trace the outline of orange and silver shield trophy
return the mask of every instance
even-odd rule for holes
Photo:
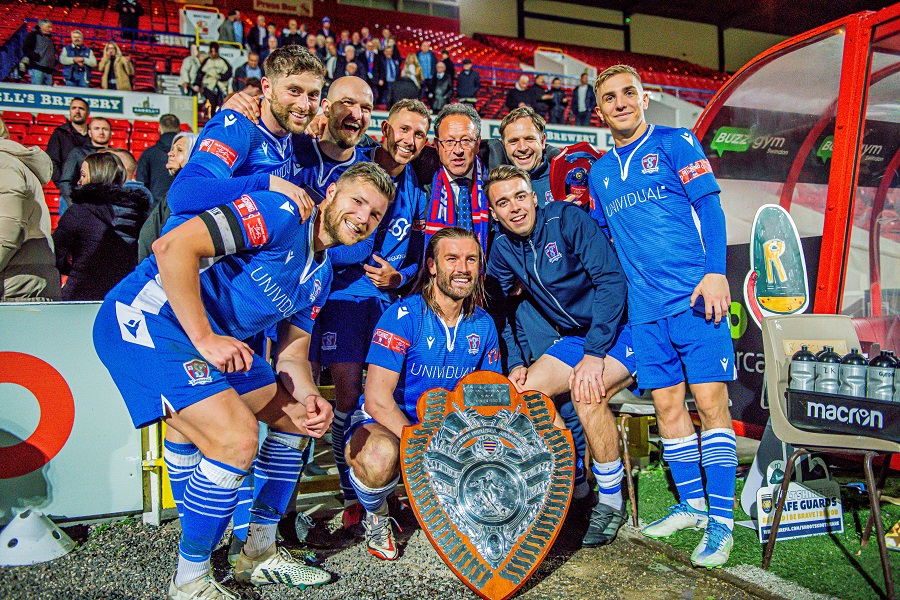
[[[537,568],[554,542],[565,518],[572,493],[575,456],[571,432],[554,427],[555,408],[551,400],[537,391],[519,394],[507,378],[493,372],[479,371],[464,377],[452,393],[442,389],[429,390],[420,398],[417,409],[420,423],[405,428],[401,439],[402,468],[416,517],[442,559],[466,585],[483,598],[498,600],[511,596]]]

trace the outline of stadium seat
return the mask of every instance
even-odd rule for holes
[[[67,120],[67,116],[62,114],[39,113],[35,115],[34,121],[39,124],[56,126],[64,124]]]
[[[2,111],[2,120],[8,125],[13,124],[22,124],[29,125],[33,123],[34,119],[33,115],[27,112],[13,111]]]

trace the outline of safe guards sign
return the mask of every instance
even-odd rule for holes
[[[790,482],[777,536],[777,541],[825,534],[838,534],[844,531],[843,514],[839,486],[836,482],[828,479],[820,479],[801,483]],[[767,543],[774,519],[776,504],[781,487],[781,482],[767,487],[760,488],[757,493],[757,506],[759,510],[758,532],[761,543]]]

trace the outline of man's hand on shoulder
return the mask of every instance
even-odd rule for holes
[[[707,321],[714,319],[717,325],[728,314],[731,302],[730,289],[726,276],[718,273],[707,273],[693,291],[690,302],[690,307],[694,306],[698,297],[703,296],[705,311],[705,317]]]
[[[261,112],[260,113],[261,98],[255,98],[242,91],[233,94],[223,105],[219,110],[232,110],[241,114],[248,118],[255,124],[259,123]]]
[[[270,175],[269,191],[278,192],[288,196],[297,206],[302,220],[305,221],[310,217],[315,207],[315,203],[303,189],[296,185],[275,175]]]

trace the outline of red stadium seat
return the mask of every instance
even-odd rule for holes
[[[157,122],[139,120],[135,120],[132,125],[132,131],[149,131],[158,132],[158,128],[159,126]]]
[[[125,119],[107,118],[113,130],[122,130],[126,132],[130,131],[131,127],[131,122]]]
[[[8,125],[13,124],[22,124],[29,125],[33,122],[34,118],[31,113],[16,111],[3,111],[2,116],[3,121]]]
[[[66,115],[61,114],[39,113],[35,116],[35,122],[40,124],[57,126],[64,124],[67,120]]]

